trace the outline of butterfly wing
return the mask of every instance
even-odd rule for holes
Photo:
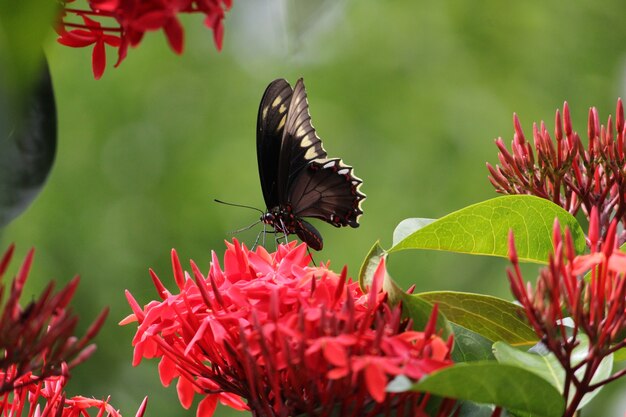
[[[320,250],[323,244],[320,233],[301,217],[311,217],[323,220],[337,227],[345,226],[358,227],[359,216],[363,213],[361,203],[365,196],[358,190],[362,181],[352,173],[352,167],[346,165],[338,158],[328,159],[321,141],[311,123],[306,92],[302,79],[298,80],[293,90],[285,80],[279,79],[269,85],[262,99],[257,122],[257,151],[260,179],[267,209],[289,206],[296,217],[293,229],[300,239],[316,250]]]
[[[302,78],[297,81],[294,89],[289,108],[281,146],[278,164],[278,184],[279,202],[287,202],[287,193],[293,182],[300,175],[300,171],[307,166],[313,160],[326,158],[327,154],[322,145],[321,141],[312,125],[307,96]]]
[[[271,209],[279,204],[278,175],[279,160],[285,127],[288,117],[288,111],[292,100],[293,90],[287,81],[283,79],[276,79],[267,87],[260,104],[257,122],[257,156],[259,173],[264,200],[267,208]]]
[[[293,182],[289,192],[290,200],[294,214],[299,217],[311,217],[323,220],[337,227],[350,226],[355,228],[359,226],[358,219],[363,212],[361,208],[362,201],[366,196],[359,191],[362,180],[352,174],[352,167],[344,164],[339,158],[311,161],[306,169],[302,171]]]

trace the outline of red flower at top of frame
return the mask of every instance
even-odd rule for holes
[[[106,66],[106,57],[105,44],[116,47],[121,46],[121,39],[119,35],[111,35],[104,32],[100,23],[87,17],[88,16],[82,15],[85,25],[85,29],[75,29],[68,31],[61,29],[59,32],[58,42],[64,45],[74,47],[85,47],[93,44],[94,48],[92,54],[92,66],[95,79],[99,79],[102,75]]]
[[[141,41],[145,33],[162,29],[172,50],[179,55],[184,51],[184,30],[178,16],[182,13],[202,13],[205,17],[205,25],[212,30],[216,48],[221,51],[224,31],[223,20],[226,12],[232,5],[232,0],[87,0],[88,7],[68,7],[74,4],[73,0],[64,0],[63,4],[64,8],[57,30],[60,36],[58,40],[61,44],[73,47],[84,47],[94,45],[92,62],[95,79],[100,78],[106,66],[105,44],[117,48],[118,54],[117,66],[125,59],[129,46],[137,46]],[[75,21],[82,19],[82,23]]]
[[[152,278],[162,301],[152,301],[143,308],[127,293],[133,312],[122,324],[138,321],[133,362],[136,366],[143,358],[160,357],[159,371],[162,383],[166,386],[178,377],[177,388],[181,404],[189,408],[195,392],[205,396],[198,406],[197,416],[211,416],[218,401],[238,409],[251,409],[256,416],[326,415],[334,410],[357,410],[355,415],[372,416],[399,404],[415,413],[422,411],[427,402],[421,393],[386,393],[385,389],[389,381],[397,375],[405,375],[416,380],[433,371],[449,365],[450,345],[435,335],[432,329],[421,332],[407,329],[408,321],[401,319],[401,307],[390,308],[386,301],[386,294],[379,290],[384,272],[384,262],[378,270],[370,293],[364,293],[357,283],[347,278],[346,268],[339,275],[324,266],[311,267],[306,245],[281,244],[275,253],[269,253],[261,246],[252,252],[235,240],[227,247],[222,268],[214,252],[208,276],[203,275],[195,263],[191,262],[192,274],[184,273],[174,250],[172,254],[173,270],[179,293],[169,293],[152,271]]]

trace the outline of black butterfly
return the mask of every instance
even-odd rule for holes
[[[277,233],[295,234],[310,247],[316,250],[322,249],[323,241],[319,231],[302,217],[311,217],[321,219],[337,227],[346,226],[359,227],[358,218],[362,214],[361,203],[365,196],[358,190],[362,181],[352,174],[352,167],[346,165],[338,158],[327,158],[327,154],[311,123],[306,93],[302,78],[298,80],[293,90],[285,79],[278,79],[269,84],[261,101],[257,122],[257,154],[260,180],[267,211],[261,216],[261,220],[274,228]]]

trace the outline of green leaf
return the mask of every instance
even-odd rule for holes
[[[471,331],[455,323],[449,323],[454,333],[454,347],[451,355],[454,362],[470,362],[484,360],[494,360],[492,349],[493,342],[477,333]]]
[[[546,264],[549,254],[553,251],[552,242],[552,230],[554,221],[557,217],[562,227],[568,227],[572,234],[577,252],[582,253],[585,248],[585,236],[580,226],[574,217],[560,207],[545,199],[527,195],[499,197],[469,206],[446,216],[428,225],[416,224],[417,229],[389,249],[389,253],[409,249],[422,249],[441,250],[472,254],[508,257],[508,232],[513,229],[519,260]],[[402,236],[410,233],[404,225],[402,229]]]
[[[376,241],[372,247],[369,251],[361,265],[359,272],[359,284],[362,289],[364,289],[372,284],[373,277],[380,263],[386,258],[387,254],[385,250],[381,247],[379,241]]]
[[[416,231],[436,221],[436,219],[418,218],[408,218],[401,221],[396,227],[393,233],[393,244],[394,246],[401,241]]]
[[[484,362],[459,363],[429,375],[417,383],[411,386],[411,390],[431,393],[440,396],[461,399],[479,403],[492,404],[503,407],[516,414],[523,414],[538,417],[561,417],[564,410],[564,402],[562,396],[551,384],[532,372],[518,367],[490,361]],[[387,390],[404,387],[390,386]]]
[[[413,322],[413,329],[419,331],[424,330],[431,316],[433,309],[433,305],[427,301],[415,295],[407,294],[403,292],[401,295],[403,314],[404,317],[409,317]],[[440,309],[437,314],[436,330],[445,341],[453,332],[452,328],[444,313],[443,315]]]
[[[46,64],[40,72],[40,78],[32,91],[25,97],[27,106],[18,118],[13,118],[8,135],[0,138],[0,227],[4,226],[26,209],[42,188],[52,167],[56,151],[57,133],[57,125],[55,101],[49,72]]]
[[[52,94],[52,86],[43,52],[43,44],[46,38],[54,34],[55,16],[59,13],[59,1],[21,0],[16,2],[8,1],[0,1],[0,227],[5,225],[24,210],[41,189],[51,167],[56,147],[56,116]]]
[[[500,363],[518,366],[528,370],[540,376],[544,379],[552,384],[559,392],[563,392],[564,374],[563,369],[557,359],[552,354],[541,355],[522,351],[514,348],[503,342],[496,342],[493,347],[494,355]]]
[[[467,401],[461,401],[460,406],[457,414],[453,414],[457,417],[493,417],[493,412],[495,407],[491,405],[477,404]],[[501,417],[508,416],[508,412],[507,414],[504,410],[500,416]]]
[[[532,345],[536,343],[537,337],[535,333],[525,320],[524,311],[520,306],[499,298],[486,295],[448,291],[440,291],[415,294],[419,297],[431,303],[437,303],[441,312],[445,315],[448,320],[482,336],[492,341],[504,341],[513,345]]]
[[[494,344],[494,354],[498,362],[505,364],[519,366],[542,377],[545,380],[552,384],[559,392],[564,393],[565,372],[558,360],[553,354],[547,351],[542,351],[541,354],[521,351],[513,348],[505,343],[499,342]],[[572,354],[571,361],[574,366],[584,360],[588,353],[589,346],[588,339],[584,334],[578,336],[580,343],[574,350]],[[595,383],[607,378],[611,375],[613,363],[613,356],[609,355],[603,360],[592,378],[591,383]],[[600,389],[597,389],[584,396],[577,409],[584,407],[592,398],[599,393]],[[578,378],[582,378],[587,366],[583,366],[574,373]],[[568,403],[576,391],[572,383],[570,389]],[[539,345],[538,350],[546,350]]]
[[[381,263],[385,261],[387,254],[377,241],[375,243],[368,253],[360,268],[359,275],[359,285],[364,290],[372,285],[373,277]],[[388,298],[391,304],[394,305],[402,301],[405,292],[392,280],[385,267],[383,284],[382,288],[388,294]]]

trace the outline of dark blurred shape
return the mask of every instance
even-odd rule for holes
[[[26,104],[21,112],[8,107],[19,104],[6,97],[0,97],[0,101],[4,106],[0,106],[0,121],[4,124],[0,128],[0,184],[0,227],[4,227],[26,209],[43,187],[53,164],[56,149],[57,133],[57,115],[51,79],[47,62],[43,59],[39,77],[28,97],[22,100]]]

